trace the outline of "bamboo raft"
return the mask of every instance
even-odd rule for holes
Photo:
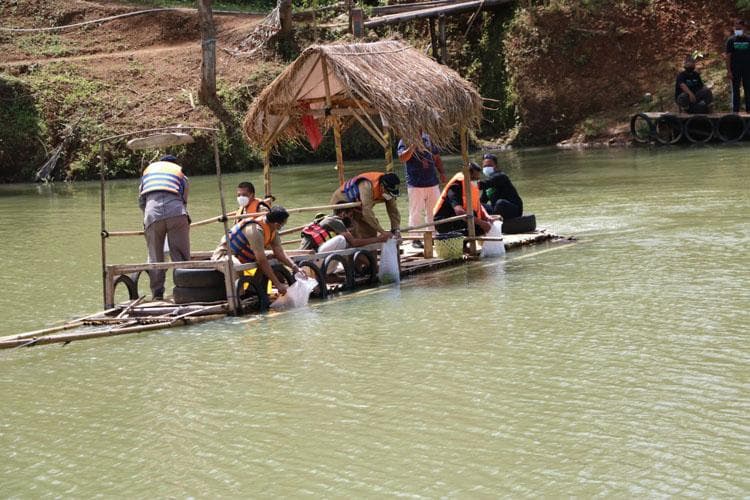
[[[745,113],[709,114],[695,114],[660,112],[635,113],[631,118],[630,129],[633,140],[638,143],[654,143],[665,145],[687,142],[697,144],[707,143],[713,140],[725,143],[732,143],[740,141],[750,136],[750,114]]]

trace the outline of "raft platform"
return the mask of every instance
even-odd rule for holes
[[[635,114],[631,117],[630,126],[631,136],[635,142],[644,144],[651,143],[666,145],[684,142],[701,144],[716,141],[724,143],[734,143],[750,137],[750,113],[724,113],[696,114],[661,112],[644,112]]]
[[[0,338],[0,349],[35,346],[122,335],[195,324],[240,314],[257,314],[265,311],[276,296],[275,292],[268,293],[268,279],[258,273],[252,277],[239,278],[236,286],[241,307],[235,311],[226,299],[222,300],[181,304],[175,303],[173,298],[159,301],[146,301],[144,296],[138,296],[139,278],[146,273],[142,271],[128,274],[122,272],[147,264],[135,265],[108,265],[108,279],[112,284],[112,294],[117,286],[126,286],[131,299],[96,313],[69,321],[57,326]],[[349,291],[379,285],[377,277],[378,244],[365,247],[347,249],[342,251],[317,254],[311,251],[287,251],[288,256],[299,266],[315,276],[319,283],[310,300],[324,300]],[[400,277],[404,279],[443,268],[459,266],[479,258],[465,253],[458,259],[442,259],[410,244],[399,244]],[[534,232],[502,236],[506,251],[555,240],[561,243],[573,241],[541,229]],[[208,261],[209,252],[196,252],[190,262],[169,262],[147,265],[175,269],[183,267],[211,269],[221,265],[223,261]],[[290,285],[295,281],[290,272],[273,259],[269,259],[275,271]],[[233,267],[237,273],[254,267],[254,263]],[[325,274],[321,269],[330,269],[333,262],[341,263],[337,270]],[[423,240],[425,236],[405,236],[401,243],[411,240]],[[323,261],[323,266],[314,264]]]

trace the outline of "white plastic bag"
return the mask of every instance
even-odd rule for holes
[[[399,260],[397,243],[395,238],[390,238],[384,243],[380,253],[380,257],[378,277],[381,283],[400,283]]]
[[[501,257],[505,255],[505,246],[503,241],[482,241],[481,258]],[[491,228],[484,236],[491,237],[498,237],[502,238],[502,221],[494,221]]]
[[[318,284],[317,280],[308,277],[303,273],[298,273],[295,275],[296,281],[287,290],[285,294],[278,297],[270,306],[272,308],[276,310],[288,309],[301,307],[305,307],[308,303],[310,294]]]

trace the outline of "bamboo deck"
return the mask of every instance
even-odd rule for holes
[[[68,343],[74,341],[143,332],[179,326],[189,325],[222,318],[233,313],[227,302],[175,304],[168,300],[155,302],[146,302],[143,296],[94,314],[72,320],[64,324],[45,329],[8,336],[0,337],[0,349],[35,346],[56,343]],[[423,251],[405,242],[401,247],[400,263],[401,267],[401,277],[405,278],[443,268],[461,265],[475,258],[465,255],[460,259],[425,258]],[[565,240],[560,236],[541,230],[536,232],[511,235],[504,235],[503,240],[507,250],[538,244],[552,240]],[[340,283],[333,280],[327,286],[329,296],[342,292],[346,288]],[[295,259],[308,258],[312,255],[308,252],[298,252]],[[348,249],[349,254],[356,249]],[[297,252],[288,252],[292,256]],[[210,267],[208,261],[204,267]]]

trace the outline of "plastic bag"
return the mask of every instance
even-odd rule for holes
[[[505,255],[505,246],[503,241],[482,241],[481,258],[501,257]],[[498,237],[502,238],[502,221],[494,221],[490,230],[484,236],[491,237]]]
[[[378,277],[381,283],[400,283],[399,260],[397,243],[395,238],[390,238],[384,243],[380,253],[380,257]]]
[[[295,276],[296,280],[287,290],[285,294],[278,297],[269,307],[278,310],[302,307],[306,306],[309,300],[309,296],[318,284],[317,280],[308,277],[303,273],[297,273]]]

